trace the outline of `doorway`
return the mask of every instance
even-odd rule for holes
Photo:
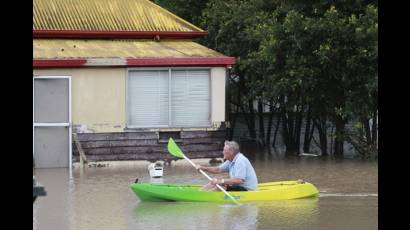
[[[71,137],[72,133],[71,120],[71,76],[33,76],[33,154],[36,168],[58,168],[67,167],[71,168],[72,164],[72,148]]]

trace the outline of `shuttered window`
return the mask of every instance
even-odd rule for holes
[[[138,127],[149,126],[155,127],[162,126],[167,126],[169,121],[168,117],[169,103],[169,73],[165,69],[164,71],[130,71],[128,81],[128,101],[128,124],[134,126],[140,126]]]
[[[208,127],[210,124],[210,81],[209,70],[190,70],[173,69],[169,70],[133,70],[129,71],[127,87],[127,99],[128,119],[127,126],[131,128],[148,127]]]

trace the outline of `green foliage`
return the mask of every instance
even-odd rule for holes
[[[255,34],[254,29],[266,21],[269,15],[266,11],[272,6],[269,1],[255,0],[243,0],[245,1],[233,0],[222,1],[214,0],[210,0],[203,14],[201,26],[210,34],[202,40],[202,43],[211,48],[221,52],[229,56],[233,56],[237,59],[234,67],[233,74],[239,77],[238,86],[231,95],[233,96],[232,100],[239,104],[245,105],[247,101],[263,97],[267,91],[264,87],[263,82],[264,72],[263,63],[249,63],[253,51],[258,49],[263,34]],[[232,95],[240,94],[240,98]],[[253,108],[245,106],[251,111]]]
[[[173,0],[155,0],[160,4],[167,6],[171,11],[206,30],[209,35],[199,40],[199,42],[226,55],[236,57],[236,64],[231,72],[232,78],[229,97],[231,102],[251,112],[253,108],[249,106],[249,101],[255,100],[272,101],[281,99],[280,109],[286,113],[295,112],[293,108],[299,108],[296,112],[303,113],[309,108],[313,118],[322,121],[327,119],[336,124],[354,122],[361,124],[352,132],[343,133],[337,129],[336,138],[364,146],[375,144],[373,140],[369,142],[357,141],[362,135],[358,133],[369,133],[369,127],[364,125],[377,114],[378,86],[378,1],[348,0],[331,1],[327,0],[224,0],[191,1]],[[369,146],[364,148],[370,149],[374,148]]]
[[[319,16],[318,12],[322,11],[315,8],[313,14],[305,13],[303,7],[296,7],[288,11],[285,16],[278,11],[272,14],[272,18],[259,28],[266,34],[254,56],[263,60],[253,60],[257,62],[267,62],[269,66],[266,70],[268,72],[265,86],[270,82],[276,82],[270,87],[270,92],[275,92],[279,95],[299,96],[302,98],[294,98],[293,103],[308,104],[314,116],[320,116],[325,114],[335,121],[341,121],[345,122],[362,119],[363,116],[368,118],[377,111],[378,43],[378,34],[377,8],[372,5],[361,7],[362,11],[355,9],[356,13],[346,12],[347,7],[338,10],[333,4]],[[340,134],[336,134],[338,139],[347,137]]]

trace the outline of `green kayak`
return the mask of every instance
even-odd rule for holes
[[[205,191],[201,191],[201,186],[199,185],[158,184],[143,183],[132,183],[131,188],[136,195],[143,201],[185,201],[192,202],[190,201],[207,202],[232,202],[232,200],[220,191],[215,191],[211,192]],[[313,184],[307,182],[293,181],[280,181],[278,182],[258,183],[258,190],[254,191],[241,191],[229,192],[237,201],[242,202],[264,201],[277,200],[284,200],[297,199],[316,196],[320,193]]]

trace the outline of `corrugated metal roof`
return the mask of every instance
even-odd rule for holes
[[[33,30],[56,30],[79,31],[149,31],[172,32],[204,32],[203,30],[180,18],[148,0],[33,0]]]
[[[183,57],[225,57],[223,54],[186,39],[164,39],[159,42],[148,39],[119,39],[115,40],[101,39],[93,39],[89,40],[77,39],[33,39],[33,59],[59,59],[66,58],[70,59],[75,58],[165,58],[172,57],[176,58]]]

